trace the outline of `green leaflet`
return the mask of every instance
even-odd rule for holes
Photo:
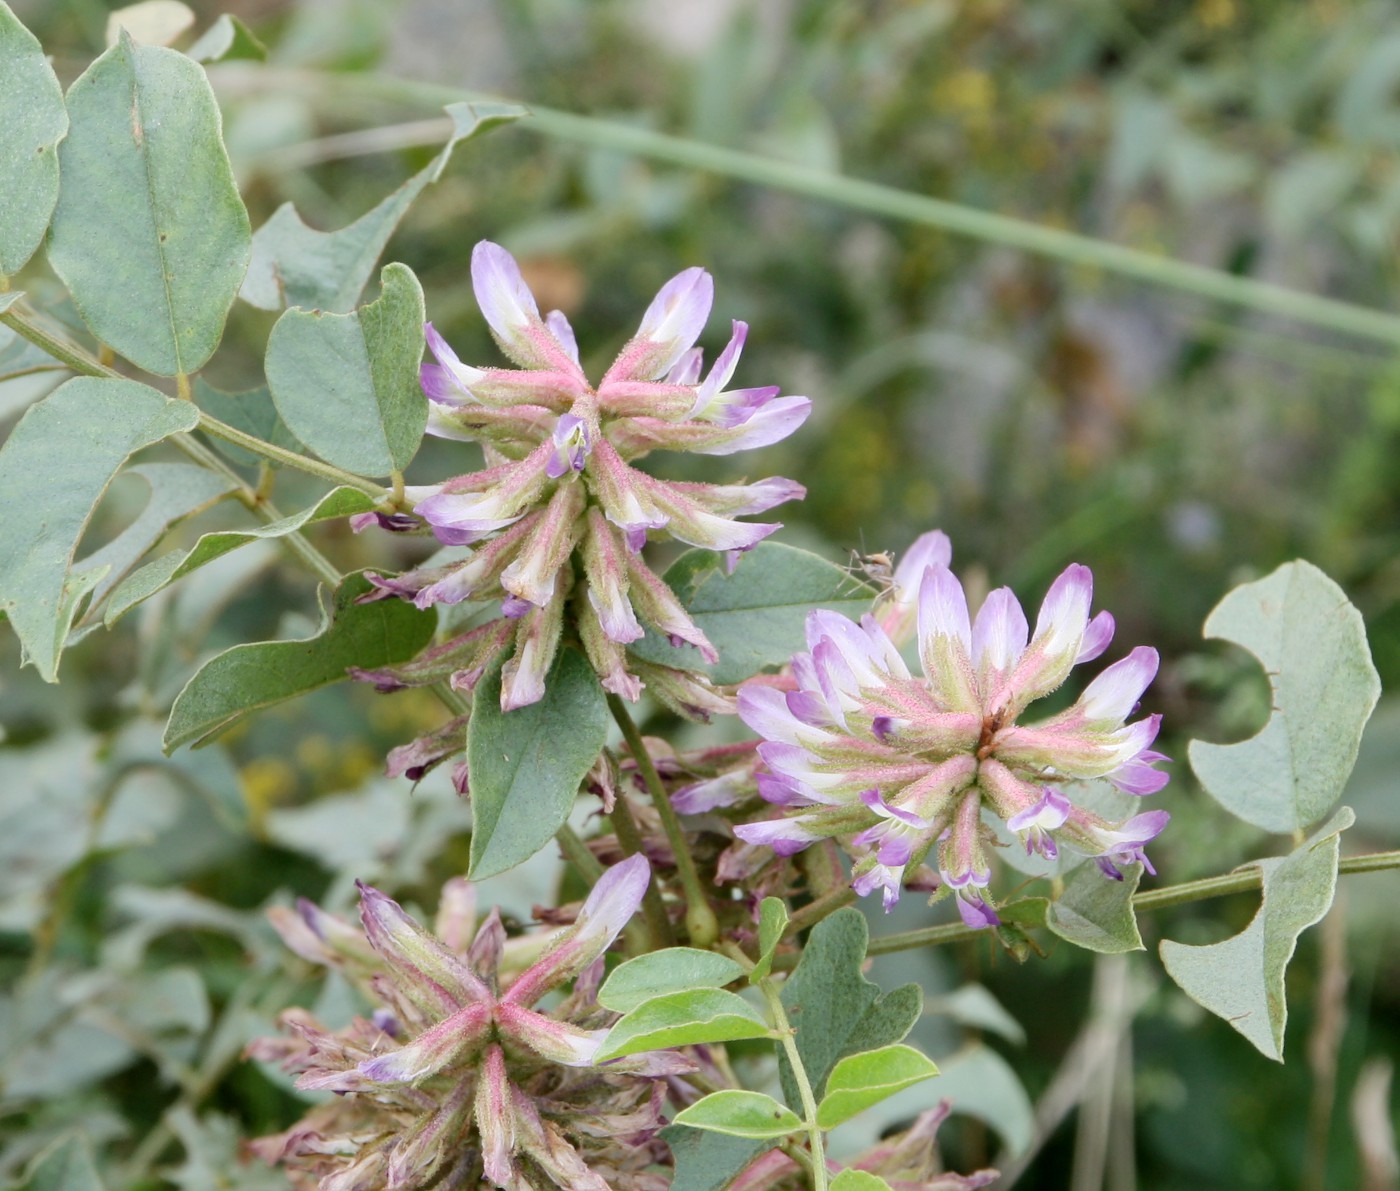
[[[236,646],[207,661],[192,677],[176,699],[162,740],[167,753],[185,743],[201,744],[257,710],[344,679],[349,666],[373,667],[414,657],[432,639],[436,617],[396,598],[357,605],[356,598],[372,588],[361,574],[349,575],[335,593],[333,607],[316,634],[306,640],[257,643]]]
[[[423,351],[424,294],[409,267],[393,262],[381,272],[381,295],[377,300],[350,314],[332,314],[295,308],[287,310],[274,326],[267,348],[266,374],[276,408],[290,432],[328,462],[358,474],[380,476],[404,469],[416,453],[427,422],[427,401],[418,382],[418,367]]]
[[[597,759],[605,743],[609,720],[604,693],[592,668],[577,649],[561,648],[546,679],[545,694],[540,702],[505,713],[500,706],[500,669],[494,667],[482,680],[474,695],[468,734],[468,751],[473,817],[469,875],[477,880],[500,873],[526,860],[547,843],[566,820],[575,803],[579,784]]]
[[[63,183],[50,231],[49,258],[94,336],[140,367],[161,376],[195,372],[207,361],[219,343],[227,314],[247,267],[251,242],[249,224],[221,137],[221,117],[203,69],[183,54],[158,46],[136,45],[123,31],[122,38],[73,83],[66,100],[72,126],[59,154]]]
[[[737,994],[716,988],[701,988],[665,994],[647,1001],[628,1013],[614,1026],[597,1055],[598,1062],[644,1051],[679,1046],[764,1037],[771,1033],[771,1027],[760,1012]]]
[[[0,178],[4,179],[4,201],[0,205],[0,276],[16,274],[29,260],[42,241],[59,194],[59,162],[57,148],[68,130],[68,117],[60,85],[38,41],[15,16],[7,4],[0,0],[0,119]]]
[[[1144,949],[1131,902],[1143,874],[1142,865],[1126,866],[1123,881],[1107,879],[1093,862],[1080,863],[1070,875],[1063,892],[1049,904],[1045,925],[1057,936],[1086,949],[1101,953],[1119,953]]]
[[[133,573],[113,591],[104,611],[104,622],[110,626],[131,609],[168,585],[232,550],[251,542],[285,536],[315,522],[345,517],[372,509],[374,502],[367,494],[351,488],[335,488],[308,509],[266,525],[244,529],[214,531],[205,534],[187,551],[176,550],[161,556]]]
[[[830,1191],[890,1191],[890,1184],[880,1177],[867,1171],[852,1169],[847,1169],[838,1173],[830,1184]]]
[[[796,1033],[797,1048],[815,1094],[821,1096],[832,1068],[845,1056],[881,1047],[902,1040],[920,1014],[923,994],[916,984],[907,984],[885,994],[862,974],[868,940],[868,928],[861,911],[848,907],[839,910],[813,928],[799,964],[784,985],[781,999]],[[784,1093],[790,1104],[801,1100],[785,1057],[779,1061]]]
[[[343,314],[354,310],[380,256],[400,220],[423,190],[441,176],[456,145],[486,130],[528,114],[525,108],[509,104],[457,103],[446,108],[455,125],[449,141],[433,161],[355,222],[335,232],[323,232],[307,227],[291,202],[281,205],[253,237],[252,258],[239,295],[250,304],[270,312],[292,306]]]
[[[646,1001],[661,995],[704,987],[720,987],[743,976],[743,966],[724,955],[688,947],[671,947],[627,960],[612,972],[599,990],[597,1000],[603,1007],[625,1014]]]
[[[665,579],[721,656],[714,667],[703,664],[693,650],[676,648],[652,633],[627,648],[645,661],[705,671],[715,683],[738,683],[766,667],[782,665],[805,647],[805,622],[808,611],[819,606],[856,618],[868,611],[875,591],[844,569],[806,551],[767,541],[742,555],[733,575],[726,575],[722,556],[708,550],[688,550],[666,572]]]
[[[57,681],[58,660],[80,600],[103,578],[102,570],[70,571],[74,552],[96,504],[128,456],[175,433],[194,429],[199,412],[189,403],[170,399],[144,385],[129,380],[72,378],[28,410],[0,451],[0,508],[25,511],[23,516],[8,516],[0,527],[0,604],[19,637],[26,656],[46,681]]]
[[[1341,807],[1327,825],[1290,855],[1252,862],[1263,875],[1262,904],[1248,927],[1240,934],[1216,944],[1195,946],[1164,940],[1158,949],[1168,974],[1193,1000],[1228,1022],[1268,1057],[1282,1062],[1287,1011],[1284,977],[1301,932],[1325,916],[1334,899],[1341,833],[1355,821],[1351,808]]]
[[[772,1097],[760,1092],[732,1089],[726,1089],[709,1094],[678,1113],[674,1119],[677,1124],[749,1139],[781,1139],[803,1128],[803,1123],[797,1115]]]
[[[828,1079],[826,1092],[818,1106],[817,1121],[822,1129],[834,1128],[869,1107],[908,1087],[916,1085],[939,1074],[935,1064],[913,1047],[898,1044],[847,1056],[835,1065]]]
[[[1230,746],[1191,741],[1188,752],[1192,768],[1207,791],[1233,814],[1267,831],[1281,833],[1307,830],[1321,820],[1336,801],[1355,761],[1362,730],[1380,694],[1379,678],[1372,663],[1361,616],[1329,576],[1303,560],[1282,566],[1264,579],[1235,588],[1217,605],[1205,622],[1204,635],[1231,641],[1254,653],[1264,667],[1272,687],[1274,712],[1257,736]]]
[[[758,938],[759,942],[759,957],[749,977],[751,982],[757,982],[767,977],[770,971],[774,955],[789,922],[786,905],[780,898],[765,897],[760,905],[760,912]]]

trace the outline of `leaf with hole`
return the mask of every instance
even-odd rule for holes
[[[49,258],[94,336],[139,367],[160,375],[193,374],[209,359],[221,339],[226,318],[247,266],[251,242],[249,223],[222,140],[220,115],[203,68],[181,53],[158,46],[139,45],[123,32],[120,41],[95,61],[71,86],[66,97],[71,127],[59,151],[62,185],[49,234]]]
[[[763,1015],[740,996],[722,989],[705,988],[667,994],[648,1000],[625,1015],[612,1029],[596,1057],[599,1062],[644,1051],[678,1046],[731,1041],[769,1036],[771,1029]]]
[[[249,528],[213,531],[202,535],[190,550],[175,550],[159,557],[134,572],[114,589],[104,611],[104,621],[109,627],[134,607],[174,582],[233,550],[253,542],[275,539],[299,531],[307,525],[327,520],[338,520],[373,508],[373,499],[357,489],[336,488],[307,509],[269,524]]]
[[[163,740],[167,753],[186,743],[198,745],[233,726],[253,712],[347,678],[347,667],[375,667],[412,658],[432,639],[436,617],[400,600],[382,600],[360,605],[355,599],[373,589],[361,573],[348,576],[335,593],[332,608],[314,635],[306,640],[264,642],[236,646],[207,661],[180,691],[170,714]]]
[[[454,126],[448,142],[431,163],[353,223],[332,233],[307,227],[291,202],[281,205],[253,237],[252,258],[239,295],[251,305],[271,312],[292,306],[343,314],[354,310],[378,260],[399,222],[426,187],[440,178],[456,145],[482,132],[528,114],[527,109],[510,104],[460,103],[446,108]]]
[[[598,758],[606,739],[609,720],[605,696],[592,667],[577,649],[561,648],[546,679],[544,697],[537,703],[508,712],[500,710],[500,667],[490,670],[475,690],[468,734],[468,757],[473,815],[469,875],[477,881],[512,868],[544,847],[567,819],[575,803],[581,781]]]
[[[1322,919],[1332,904],[1335,894],[1341,832],[1355,821],[1350,808],[1341,807],[1329,823],[1290,855],[1252,862],[1263,874],[1262,904],[1246,930],[1220,943],[1198,946],[1164,940],[1158,949],[1168,974],[1196,1002],[1228,1022],[1266,1056],[1282,1063],[1287,1010],[1284,976],[1302,931]]]
[[[1256,655],[1271,682],[1273,711],[1267,725],[1251,739],[1227,746],[1192,740],[1189,746],[1190,764],[1207,792],[1236,816],[1269,832],[1286,833],[1307,830],[1321,820],[1337,800],[1356,759],[1361,733],[1380,694],[1380,682],[1371,658],[1362,619],[1339,586],[1312,564],[1295,560],[1265,578],[1233,589],[1214,609],[1204,624],[1205,636],[1234,642]]]
[[[77,545],[96,506],[120,467],[131,454],[197,424],[197,412],[190,403],[170,399],[147,386],[125,379],[73,378],[28,410],[0,450],[0,508],[25,511],[23,516],[8,516],[0,527],[0,605],[20,639],[26,658],[47,682],[56,681],[58,660],[80,602],[104,577],[103,569],[75,571],[71,564]]]
[[[620,1013],[627,1013],[646,1001],[662,995],[705,987],[719,988],[743,976],[743,967],[734,960],[714,952],[687,947],[671,947],[629,959],[610,973],[597,994],[598,1004]]]

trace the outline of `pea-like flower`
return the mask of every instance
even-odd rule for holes
[[[1039,722],[1020,722],[1030,704],[1061,686],[1074,665],[1100,657],[1111,641],[1115,623],[1106,611],[1091,618],[1092,578],[1088,568],[1072,564],[1054,581],[1042,604],[1033,634],[1018,600],[1007,587],[990,592],[973,620],[963,588],[949,568],[951,547],[937,531],[918,541],[910,554],[922,564],[917,576],[901,567],[885,607],[857,624],[830,611],[813,611],[807,620],[807,650],[792,659],[793,691],[753,682],[739,690],[739,715],[763,737],[759,789],[768,801],[789,809],[785,817],[736,826],[738,836],[790,855],[825,837],[840,837],[856,859],[852,885],[862,896],[880,887],[887,910],[896,902],[907,870],[934,850],[942,882],[956,893],[959,911],[968,926],[990,926],[1000,921],[986,892],[991,876],[987,845],[995,838],[982,819],[986,809],[1033,851],[1054,859],[1061,844],[1095,858],[1106,875],[1120,879],[1122,864],[1148,864],[1143,848],[1167,824],[1168,812],[1154,809],[1115,824],[1071,801],[1070,783],[1103,778],[1131,795],[1155,794],[1169,779],[1155,765],[1168,759],[1151,749],[1161,716],[1126,722],[1158,669],[1157,651],[1141,646],[1103,671],[1070,708]],[[913,611],[923,675],[912,674],[885,628],[906,623]]]
[[[256,1153],[288,1168],[298,1186],[329,1191],[394,1191],[429,1186],[475,1187],[482,1177],[501,1188],[552,1185],[567,1189],[652,1191],[655,1180],[644,1168],[665,1152],[655,1135],[662,1122],[662,1079],[695,1069],[691,1061],[671,1051],[592,1065],[604,1036],[610,1018],[592,998],[603,971],[597,961],[636,910],[651,876],[646,860],[638,855],[609,868],[583,904],[573,925],[547,939],[508,939],[494,909],[469,942],[474,909],[466,882],[449,882],[438,918],[438,939],[380,891],[361,884],[363,935],[309,903],[273,917],[287,944],[304,957],[339,969],[381,1007],[340,1031],[330,1032],[304,1011],[292,1010],[282,1018],[291,1039],[262,1039],[249,1046],[251,1056],[278,1061],[298,1073],[298,1088],[342,1093],[288,1131],[253,1143]],[[546,993],[575,980],[574,992],[549,1013],[537,1008]],[[521,948],[534,954],[522,965]]]
[[[430,401],[429,434],[483,444],[487,467],[432,486],[406,490],[415,514],[445,546],[471,547],[468,558],[377,582],[379,595],[399,595],[421,606],[500,599],[503,618],[517,622],[502,647],[515,650],[503,673],[502,704],[507,710],[537,701],[569,614],[606,690],[635,701],[646,677],[666,683],[629,659],[623,647],[644,635],[644,625],[713,662],[716,651],[665,583],[644,563],[639,552],[649,539],[668,539],[728,553],[747,550],[781,526],[737,520],[805,495],[802,485],[780,477],[733,485],[660,481],[632,465],[655,449],[725,455],[778,442],[802,424],[812,408],[807,397],[779,396],[778,387],[730,388],[748,328],[735,321],[730,341],[702,379],[702,354],[694,345],[710,314],[714,282],[704,269],[689,268],[661,287],[634,335],[595,388],[584,374],[573,330],[559,310],[542,317],[513,257],[496,243],[480,242],[472,253],[472,279],[479,304],[497,342],[517,368],[479,368],[463,363],[430,323],[424,331],[436,362],[422,365],[421,384]],[[385,523],[384,514],[357,517],[356,528]],[[657,696],[689,708],[684,697],[662,688]]]

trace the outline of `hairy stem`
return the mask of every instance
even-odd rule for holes
[[[756,983],[765,999],[772,1022],[781,1036],[780,1040],[797,1084],[811,1153],[811,1178],[813,1191],[828,1191],[828,1174],[825,1158],[823,1133],[817,1122],[817,1104],[813,1090],[795,1041],[795,1033],[787,1017],[777,988],[771,979],[765,978]]]
[[[390,497],[389,490],[369,479],[316,459],[287,450],[230,426],[201,411],[199,429],[212,436],[243,448],[263,458],[337,484],[354,488],[381,499]]]
[[[653,801],[674,856],[678,874],[686,901],[685,923],[690,944],[698,948],[710,948],[719,938],[718,923],[704,886],[700,879],[683,830],[637,727],[625,705],[619,697],[609,694],[606,699],[612,715],[621,730]]]
[[[651,937],[651,950],[660,949],[675,944],[669,918],[661,898],[654,873],[643,896],[643,912]],[[630,856],[643,853],[643,841],[625,792],[619,791],[615,799],[613,808],[609,815],[620,844],[625,855]]]

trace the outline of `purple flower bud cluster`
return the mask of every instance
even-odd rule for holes
[[[706,374],[697,340],[710,314],[714,282],[704,269],[689,268],[661,287],[639,327],[595,388],[584,374],[572,328],[559,310],[542,317],[513,257],[497,244],[482,241],[472,253],[472,277],[478,303],[498,344],[517,368],[479,368],[463,363],[430,322],[424,330],[435,362],[421,365],[421,384],[430,401],[429,434],[483,445],[487,467],[434,485],[406,490],[415,515],[444,546],[469,548],[466,558],[390,578],[370,576],[377,589],[369,598],[400,596],[422,606],[497,600],[511,631],[494,640],[494,649],[513,653],[503,672],[501,704],[507,710],[537,702],[569,618],[606,690],[635,702],[644,684],[681,713],[702,716],[715,709],[716,697],[703,678],[634,663],[624,649],[649,627],[678,646],[690,645],[711,662],[716,651],[667,585],[649,568],[639,553],[649,539],[668,539],[728,553],[747,550],[781,526],[737,520],[805,495],[802,485],[777,477],[739,485],[665,482],[633,466],[654,449],[725,455],[778,442],[800,426],[812,408],[806,397],[780,396],[777,386],[731,389],[748,326],[735,321],[730,341]],[[403,530],[402,515],[366,514],[357,523]]]
[[[497,1187],[545,1186],[592,1191],[651,1191],[661,1185],[645,1168],[666,1155],[657,1135],[667,1081],[694,1070],[696,1064],[678,1052],[653,1052],[593,1066],[610,1018],[594,1001],[604,953],[637,909],[651,877],[648,863],[639,855],[609,868],[581,907],[573,924],[546,937],[508,939],[495,909],[474,932],[474,893],[466,881],[453,880],[444,891],[435,937],[394,901],[369,885],[360,885],[363,934],[309,903],[273,914],[273,922],[290,947],[303,957],[343,972],[378,1007],[340,1031],[328,1030],[303,1010],[290,1010],[281,1021],[290,1037],[255,1040],[248,1053],[296,1072],[298,1089],[339,1093],[283,1134],[258,1139],[251,1148],[267,1161],[282,1163],[299,1188],[400,1191],[427,1186],[475,1186],[481,1175]],[[537,1007],[544,996],[573,981],[573,991],[550,1012]]]

